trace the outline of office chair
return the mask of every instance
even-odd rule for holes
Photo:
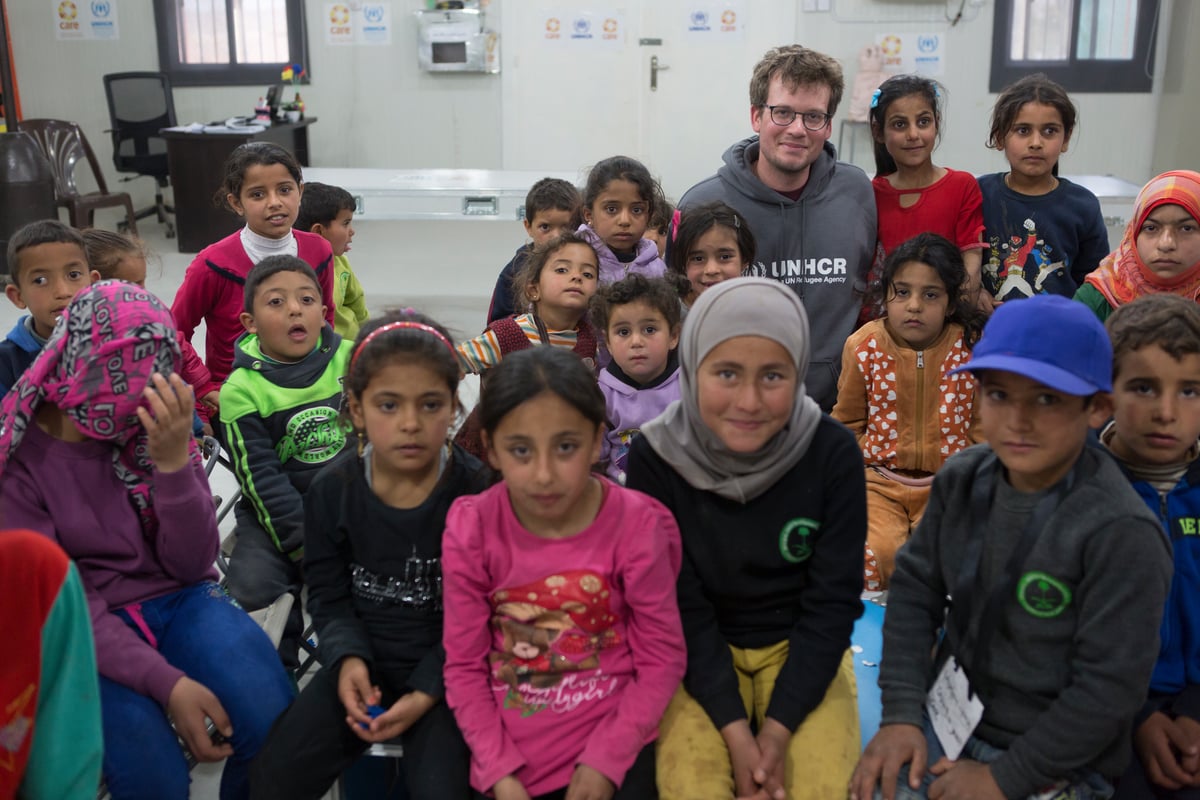
[[[127,226],[136,234],[135,214],[130,194],[122,192],[109,192],[93,150],[78,125],[69,121],[50,119],[26,119],[19,122],[20,130],[32,136],[50,163],[54,177],[57,206],[68,208],[71,226],[78,228],[92,227],[94,218],[94,211],[98,208],[121,206],[125,208]],[[75,168],[85,158],[90,166],[99,191],[83,194],[79,191],[75,178]]]
[[[175,225],[166,215],[174,213],[174,208],[164,202],[163,190],[170,184],[166,145],[158,131],[176,124],[172,88],[167,74],[152,72],[126,72],[104,75],[103,79],[110,118],[114,166],[118,172],[136,174],[121,180],[127,181],[142,177],[153,177],[156,183],[155,205],[136,211],[136,218],[140,219],[154,215],[160,223],[165,223],[167,238],[175,238]]]

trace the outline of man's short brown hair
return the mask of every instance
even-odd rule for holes
[[[1142,296],[1127,304],[1118,307],[1108,319],[1106,325],[1113,347],[1113,377],[1117,377],[1123,359],[1131,353],[1155,344],[1177,361],[1187,355],[1200,353],[1200,306],[1196,302],[1174,294],[1163,293]]]
[[[799,86],[828,86],[830,90],[829,106],[826,110],[831,116],[835,113],[844,92],[844,82],[843,71],[838,61],[831,57],[799,45],[787,45],[769,50],[755,66],[750,83],[750,99],[753,106],[764,106],[767,101],[770,82],[778,74],[785,88],[792,91]]]

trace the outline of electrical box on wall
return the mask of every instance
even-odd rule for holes
[[[416,12],[418,24],[418,64],[422,70],[432,72],[500,73],[499,38],[496,32],[485,29],[483,13],[476,9],[422,10]]]

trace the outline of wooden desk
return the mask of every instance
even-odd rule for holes
[[[193,133],[165,130],[161,132],[166,142],[176,221],[178,249],[182,252],[196,252],[237,230],[244,224],[241,218],[213,202],[213,197],[221,182],[224,162],[236,147],[249,141],[264,141],[279,144],[293,153],[303,167],[309,164],[308,136],[307,127],[317,121],[317,117],[307,117],[297,122],[277,123],[258,133]]]

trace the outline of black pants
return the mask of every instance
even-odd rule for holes
[[[346,711],[338,697],[336,670],[321,669],[285,713],[279,717],[250,769],[251,799],[256,800],[316,800],[326,793],[337,779],[369,746],[352,732],[345,721]],[[439,702],[400,737],[404,750],[404,775],[411,800],[467,800],[471,795],[468,781],[469,753],[450,710],[444,702]],[[397,696],[384,687],[384,707],[396,702]]]
[[[236,544],[230,557],[226,585],[230,594],[249,613],[269,606],[284,593],[292,593],[294,601],[277,650],[286,669],[296,669],[299,664],[298,651],[303,632],[303,620],[301,604],[302,575],[300,565],[279,551],[270,537],[253,517],[253,513],[240,504],[237,508]]]
[[[613,800],[657,800],[658,796],[656,781],[655,758],[655,743],[650,743],[643,748],[626,774],[621,786],[614,795]],[[562,789],[536,796],[531,800],[564,800],[567,786]],[[491,800],[485,794],[474,793],[475,800]]]

